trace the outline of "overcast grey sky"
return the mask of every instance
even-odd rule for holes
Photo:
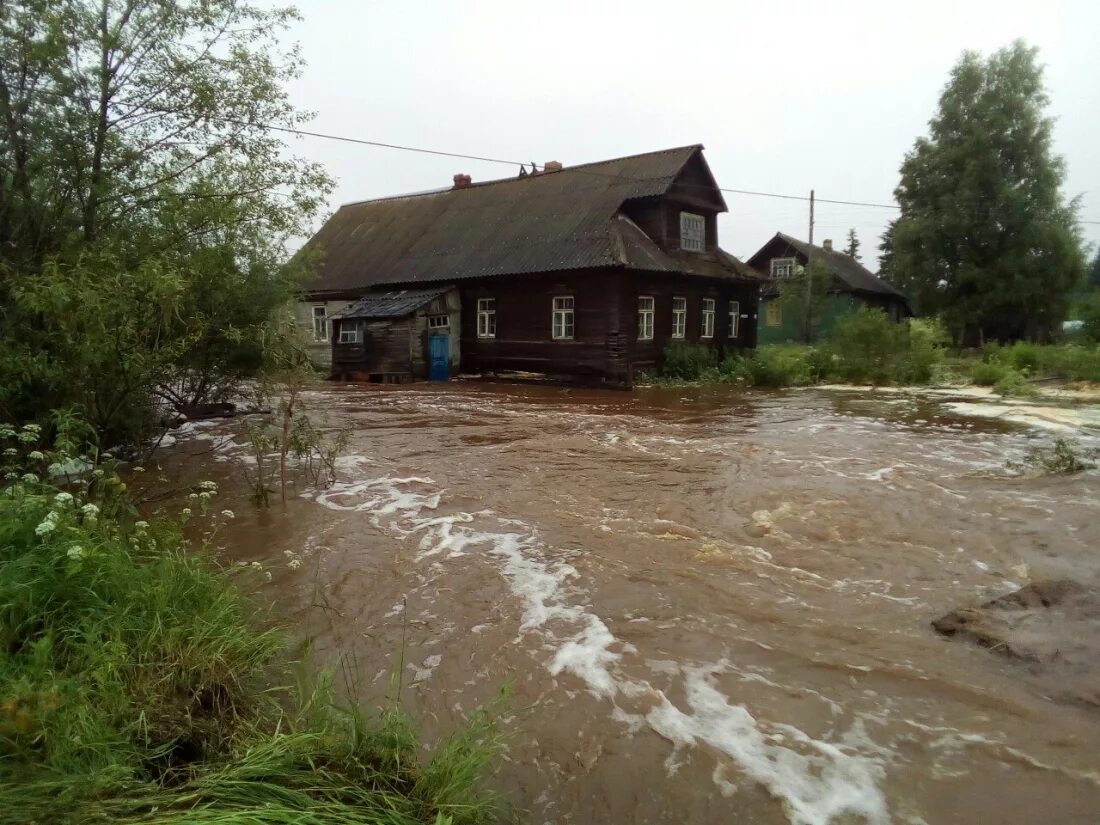
[[[308,67],[290,91],[295,104],[318,112],[311,129],[371,140],[538,163],[556,159],[567,165],[700,142],[722,187],[804,195],[813,187],[818,197],[892,204],[901,156],[926,128],[950,69],[965,48],[988,53],[1020,37],[1040,48],[1056,123],[1055,147],[1068,161],[1067,195],[1083,194],[1082,218],[1099,222],[1084,228],[1091,243],[1100,242],[1100,2],[933,0],[921,2],[707,2],[673,1],[588,2],[346,2],[299,0],[303,20],[288,36],[300,43]],[[309,139],[294,142],[294,151],[324,163],[339,182],[330,205],[447,185],[458,171],[480,180],[514,175],[518,168]],[[720,244],[745,259],[778,230],[806,238],[807,206],[804,202],[728,194],[729,213],[720,219]],[[849,227],[857,228],[870,269],[877,269],[877,241],[893,210],[818,204],[815,240],[833,238],[839,246]]]

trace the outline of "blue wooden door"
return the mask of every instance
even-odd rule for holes
[[[443,334],[430,335],[429,344],[430,370],[429,375],[430,379],[442,381],[449,379],[449,335]]]

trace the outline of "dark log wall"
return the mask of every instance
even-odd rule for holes
[[[754,284],[679,275],[666,276],[655,273],[635,273],[629,286],[633,317],[628,334],[631,345],[631,361],[634,371],[649,369],[657,364],[664,350],[673,340],[673,297],[686,298],[685,342],[716,347],[725,352],[755,347],[758,303],[758,287]],[[654,296],[654,336],[652,340],[638,340],[639,319],[636,300],[641,296]],[[702,338],[703,299],[715,299],[715,323],[714,336],[708,339]],[[730,337],[729,301],[739,301],[741,316],[736,337]]]
[[[615,271],[573,271],[491,279],[462,287],[462,348],[463,370],[467,372],[502,371],[526,371],[628,382],[629,373],[624,351],[621,284],[625,275]],[[557,296],[572,296],[574,300],[574,336],[572,340],[553,340],[552,335],[553,298]],[[477,304],[479,298],[495,298],[496,334],[493,339],[477,337]]]
[[[489,279],[462,287],[462,338],[463,370],[469,372],[524,371],[597,379],[619,384],[630,384],[636,371],[654,366],[672,337],[672,297],[684,297],[687,302],[685,341],[702,343],[728,350],[754,346],[756,333],[757,285],[709,278],[622,271],[595,271],[546,274]],[[552,339],[553,297],[566,295],[574,296],[574,340],[562,341]],[[496,334],[494,339],[477,338],[477,299],[495,298]],[[655,297],[654,338],[650,341],[638,341],[638,296]],[[715,333],[713,339],[702,339],[702,299],[716,300]],[[738,337],[728,337],[728,301],[739,300],[742,315]]]

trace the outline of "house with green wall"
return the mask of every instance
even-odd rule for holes
[[[881,309],[893,320],[898,322],[913,315],[907,298],[897,289],[868,270],[855,258],[833,249],[831,240],[825,240],[820,247],[778,232],[747,260],[747,264],[765,275],[766,279],[761,289],[757,340],[758,344],[804,341],[804,310],[794,302],[780,300],[784,285],[801,279],[812,260],[828,272],[828,286],[815,311],[814,338],[828,336],[839,318],[855,312],[863,305]]]

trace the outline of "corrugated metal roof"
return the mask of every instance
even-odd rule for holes
[[[452,287],[443,287],[432,289],[421,289],[399,290],[369,293],[344,310],[334,313],[331,318],[362,319],[404,317],[412,313],[447,292]]]
[[[630,254],[626,261],[613,221],[625,200],[666,194],[687,162],[703,148],[694,145],[566,168],[561,171],[473,184],[469,187],[367,201],[342,206],[305,247],[321,251],[320,275],[310,289],[311,293],[351,291],[375,285],[444,282],[495,275],[629,265],[635,260],[648,260],[649,267],[685,271],[646,237],[629,240]]]

